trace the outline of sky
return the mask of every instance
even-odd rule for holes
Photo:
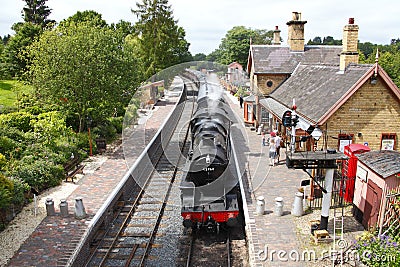
[[[292,17],[292,12],[300,12],[303,20],[308,21],[305,25],[305,42],[318,36],[322,38],[330,35],[335,39],[342,39],[343,28],[348,22],[348,18],[354,18],[356,23],[359,27],[359,41],[364,42],[370,42],[376,44],[389,44],[391,39],[400,38],[400,1],[390,0],[371,1],[363,0],[337,0],[333,1],[299,0],[175,0],[169,0],[173,13],[174,18],[178,21],[178,25],[186,31],[186,39],[190,44],[189,51],[194,55],[198,53],[208,54],[217,49],[227,32],[235,26],[243,26],[254,29],[274,30],[277,25],[281,31],[282,44],[287,45],[287,23]],[[49,18],[59,22],[73,15],[78,11],[93,10],[101,14],[108,23],[116,23],[121,20],[136,23],[136,17],[130,10],[135,9],[137,0],[48,0],[45,4],[52,10]],[[22,21],[21,11],[26,2],[22,0],[0,0],[0,36],[15,33],[10,29],[14,23]]]

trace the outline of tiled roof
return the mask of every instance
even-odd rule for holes
[[[316,123],[338,102],[345,93],[349,91],[366,72],[371,69],[373,65],[361,64],[350,64],[347,68],[345,72],[339,72],[339,65],[306,65],[302,64],[297,67],[295,71],[283,84],[269,95],[288,107],[291,107],[294,99],[297,107],[297,112]]]
[[[372,151],[363,153],[357,156],[360,162],[364,163],[364,164],[375,172],[383,178],[386,178],[392,175],[400,173],[400,152],[396,151],[386,150],[382,150],[380,151]]]
[[[291,52],[288,46],[268,45],[251,45],[251,55],[254,62],[254,73],[264,73],[271,74],[282,73],[291,74],[299,63],[308,64],[339,64],[339,55],[342,50],[342,46],[327,46],[305,45],[305,52]]]
[[[289,107],[282,104],[272,98],[265,98],[260,100],[260,104],[264,106],[265,107],[277,117],[281,119],[285,111],[290,110],[291,105]],[[300,116],[298,119],[299,119],[299,125],[303,125],[305,124],[310,125],[314,125],[314,123],[309,120],[305,118]]]

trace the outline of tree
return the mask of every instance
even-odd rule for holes
[[[102,15],[96,12],[91,10],[81,12],[79,11],[75,14],[64,20],[60,22],[60,26],[63,27],[67,27],[71,24],[77,24],[85,22],[86,23],[94,27],[103,27],[101,28],[108,27],[108,26],[107,22],[103,19],[102,20]]]
[[[324,37],[323,40],[322,44],[325,45],[342,45],[342,41],[340,40],[336,40],[331,36],[326,36],[328,37]]]
[[[193,57],[193,60],[196,61],[205,61],[207,56],[203,53],[197,53],[199,54],[195,54]]]
[[[313,40],[309,40],[307,44],[310,45],[320,45],[322,44],[322,40],[321,37],[317,36],[318,37],[314,37]]]
[[[388,74],[396,85],[400,88],[400,52],[398,49],[397,51],[389,52],[384,52],[380,53],[379,59],[379,63],[384,69]]]
[[[111,24],[111,27],[116,30],[121,32],[124,37],[126,37],[129,35],[134,34],[134,27],[131,23],[126,21],[121,20],[116,24]]]
[[[52,24],[56,21],[47,19],[48,17],[51,13],[51,9],[50,9],[45,5],[47,0],[25,0],[26,4],[27,5],[23,8],[22,15],[22,16],[25,22],[33,23],[34,24],[39,25],[43,28],[45,28],[51,24]]]
[[[229,30],[225,36],[222,40],[220,45],[218,49],[211,54],[217,58],[217,62],[226,65],[231,63],[235,61],[243,65],[245,65],[247,61],[248,53],[250,46],[250,39],[252,40],[252,44],[271,44],[273,33],[273,31],[259,30],[255,30],[241,26],[236,26]]]
[[[17,33],[9,39],[7,44],[4,50],[4,65],[2,68],[2,72],[7,76],[21,76],[26,70],[29,58],[22,58],[21,55],[25,48],[31,44],[43,31],[40,25],[33,24],[33,23],[28,22],[26,23],[18,23],[13,25],[13,30]]]
[[[138,20],[135,25],[136,33],[139,39],[139,44],[141,53],[141,60],[143,63],[147,78],[148,77],[163,69],[176,64],[191,60],[191,55],[188,50],[189,44],[185,39],[185,33],[184,29],[178,26],[176,20],[174,20],[171,8],[168,4],[168,0],[143,0],[143,3],[136,3],[137,9],[131,11],[137,16]]]
[[[129,101],[142,78],[136,68],[137,62],[131,46],[121,38],[120,34],[109,27],[105,28],[93,27],[90,22],[75,23],[71,21],[67,27],[61,26],[43,33],[39,40],[32,44],[27,51],[27,56],[33,59],[29,69],[29,76],[32,84],[42,99],[57,105],[68,114],[76,115],[78,123],[75,128],[80,131],[84,130],[85,120],[89,115],[94,122],[104,121],[114,113],[115,109],[126,105]]]

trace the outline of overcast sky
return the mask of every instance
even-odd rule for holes
[[[380,44],[389,44],[391,39],[400,38],[400,1],[392,0],[369,1],[365,0],[338,0],[332,1],[298,0],[169,0],[169,4],[172,6],[174,18],[178,20],[178,25],[185,29],[187,41],[191,44],[189,49],[192,54],[201,53],[208,54],[216,49],[227,32],[235,26],[243,26],[255,29],[273,30],[277,25],[281,31],[281,36],[285,45],[287,38],[287,23],[291,18],[291,13],[294,11],[302,13],[302,20],[306,20],[305,31],[306,42],[317,36],[321,37],[332,36],[336,39],[342,39],[342,31],[349,18],[355,18],[355,24],[359,25],[359,38],[361,42],[368,42]],[[134,23],[137,19],[131,12],[131,8],[136,9],[136,0],[47,0],[46,5],[53,10],[49,18],[58,22],[73,15],[78,11],[93,10],[101,14],[108,23],[115,23],[122,19]],[[11,29],[12,24],[22,20],[21,11],[25,5],[25,1],[19,0],[0,0],[0,35],[15,34]]]

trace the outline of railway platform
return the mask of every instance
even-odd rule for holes
[[[262,145],[262,136],[253,131],[248,127],[244,127],[243,116],[243,111],[240,107],[239,100],[227,92],[230,106],[236,114],[238,123],[242,125],[244,138],[248,140],[244,146],[236,146],[238,160],[243,161],[240,165],[245,167],[241,171],[244,182],[244,190],[246,201],[245,209],[246,231],[248,243],[249,257],[250,265],[255,267],[262,266],[305,266],[304,262],[298,261],[296,256],[299,252],[301,256],[300,245],[297,239],[296,227],[291,212],[292,204],[294,200],[302,179],[307,178],[306,174],[302,170],[287,169],[285,162],[285,157],[284,148],[281,148],[280,155],[280,162],[274,166],[269,166],[268,151],[270,147]],[[274,211],[275,205],[275,198],[283,197],[283,215],[278,217]],[[265,202],[265,210],[263,215],[257,214],[257,197],[263,197]],[[234,139],[239,136],[233,136]]]
[[[93,218],[123,177],[128,170],[124,155],[123,147],[119,146],[105,162],[96,170],[92,173],[85,174],[77,183],[77,187],[66,199],[68,203],[69,211],[69,216],[62,217],[58,207],[58,203],[54,203],[56,215],[46,217],[23,244],[10,260],[7,266],[68,266],[71,257],[79,245],[81,239],[87,230]],[[130,155],[140,156],[147,142],[155,135],[167,116],[173,109],[178,99],[177,97],[171,97],[167,100],[162,100],[157,103],[153,110],[149,111],[146,118],[143,118],[144,122],[139,126],[144,127],[144,131],[141,130],[136,132],[138,142],[131,148]],[[76,198],[82,198],[86,216],[81,219],[75,218],[74,209]]]

